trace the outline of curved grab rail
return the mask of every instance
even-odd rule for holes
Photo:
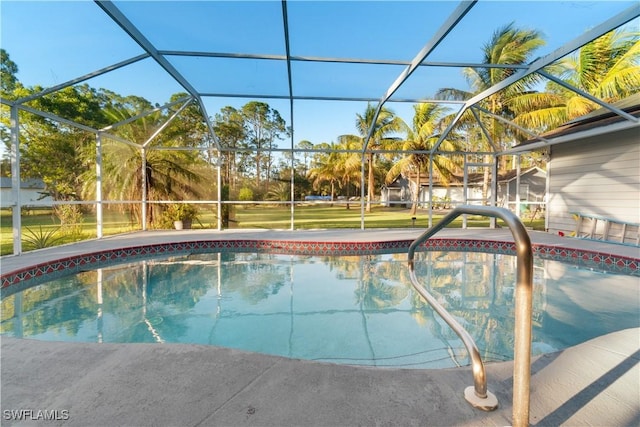
[[[413,241],[408,250],[408,262],[413,285],[416,289],[460,337],[465,345],[470,355],[474,380],[473,390],[465,389],[465,397],[474,406],[488,411],[497,408],[497,398],[494,407],[492,400],[496,397],[486,390],[486,379],[484,367],[476,345],[466,330],[418,283],[414,269],[414,253],[418,247],[460,215],[469,214],[500,218],[507,224],[515,240],[517,261],[517,278],[515,292],[515,329],[513,391],[513,426],[524,426],[529,424],[531,343],[532,333],[533,252],[529,235],[519,218],[507,209],[487,206],[472,206],[466,205],[455,208],[439,222]]]
[[[475,407],[483,410],[490,411],[496,409],[498,405],[497,397],[487,390],[485,370],[478,348],[470,335],[455,319],[423,286],[419,284],[413,268],[410,268],[410,276],[413,286],[419,293],[454,331],[462,341],[466,348],[471,360],[474,382],[474,386],[465,390],[465,397],[470,404]]]

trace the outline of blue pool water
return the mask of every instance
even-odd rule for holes
[[[452,330],[421,299],[410,284],[406,254],[390,254],[328,257],[255,253],[214,253],[148,260],[80,273],[24,290],[2,300],[1,334],[34,339],[91,342],[119,342],[194,343],[221,346],[289,357],[348,364],[421,368],[440,368],[470,364],[464,346]],[[610,332],[640,325],[638,278],[591,271],[554,261],[536,260],[534,269],[533,352],[538,354],[562,349]],[[515,258],[509,255],[465,252],[420,252],[416,254],[416,272],[421,281],[473,336],[485,361],[512,360],[514,311]]]

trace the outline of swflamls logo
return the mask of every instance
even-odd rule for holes
[[[44,410],[22,409],[17,410],[3,410],[3,417],[5,420],[22,421],[26,420],[31,421],[41,420],[48,421],[69,420],[69,410]]]

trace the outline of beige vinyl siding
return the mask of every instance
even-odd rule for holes
[[[549,231],[553,233],[560,231],[567,233],[573,232],[576,226],[575,221],[569,212],[576,212],[601,216],[627,222],[640,223],[640,131],[636,128],[598,136],[586,138],[553,146],[551,153],[549,201]]]

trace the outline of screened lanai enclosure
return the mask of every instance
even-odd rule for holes
[[[2,3],[2,206],[4,230],[12,230],[12,253],[21,254],[24,242],[44,246],[59,237],[33,219],[46,212],[63,233],[80,238],[93,238],[124,231],[171,228],[176,220],[193,220],[193,227],[219,229],[238,227],[295,229],[308,227],[307,216],[318,214],[314,227],[403,227],[432,224],[435,214],[462,204],[503,206],[530,220],[544,218],[549,192],[547,166],[554,139],[546,137],[560,126],[601,109],[618,117],[626,128],[637,129],[638,118],[617,104],[640,92],[640,4],[636,1],[565,2],[545,1],[95,1],[61,2],[6,1]],[[542,172],[542,184],[525,181],[532,170]],[[353,222],[338,222],[343,215]]]

